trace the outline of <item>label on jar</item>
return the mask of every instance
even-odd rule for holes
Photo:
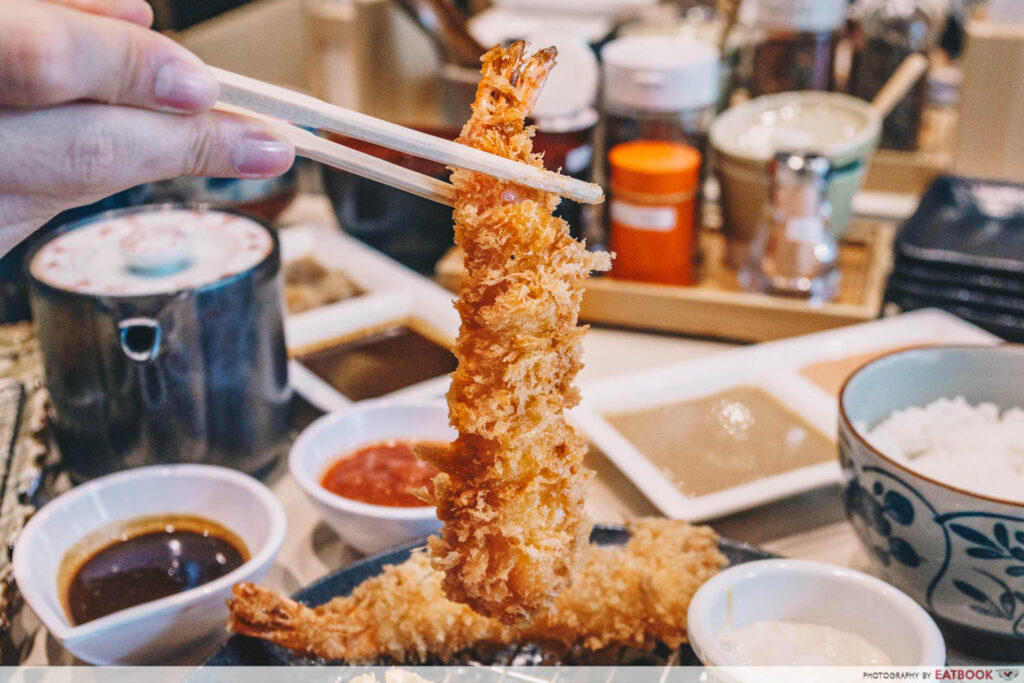
[[[801,216],[788,219],[786,223],[786,236],[788,240],[796,242],[807,243],[817,243],[823,240],[825,232],[825,226],[820,217],[814,216]]]
[[[666,232],[673,230],[677,227],[678,213],[676,208],[671,206],[642,206],[625,202],[620,200],[612,200],[610,205],[611,221],[632,229]]]

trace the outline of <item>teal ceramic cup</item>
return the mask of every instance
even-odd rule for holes
[[[776,151],[813,152],[827,156],[832,166],[827,195],[832,207],[832,232],[838,238],[844,234],[851,215],[852,199],[862,184],[870,157],[876,148],[880,133],[880,117],[867,102],[847,95],[809,91],[785,93],[760,97],[730,108],[715,120],[709,131],[714,169],[720,185],[724,232],[728,242],[728,263],[735,267],[741,263],[769,199],[769,164]]]

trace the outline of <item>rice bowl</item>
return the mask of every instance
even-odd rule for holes
[[[883,577],[915,598],[934,616],[953,648],[986,658],[1017,662],[1024,647],[1024,527],[1024,504],[998,483],[983,477],[978,481],[962,481],[962,469],[980,469],[982,437],[940,412],[953,409],[962,419],[979,419],[979,404],[990,403],[999,408],[980,408],[980,416],[986,420],[996,413],[1019,429],[1019,412],[1010,409],[1024,407],[1024,346],[1006,345],[991,347],[926,347],[895,352],[865,365],[847,380],[840,397],[839,450],[842,471],[844,510],[859,539]],[[929,439],[935,436],[948,451],[943,435],[959,430],[962,449],[971,456],[957,456],[956,472],[923,472],[920,455],[907,458],[867,434],[899,411],[910,409],[897,418],[899,436],[906,437],[914,455],[929,450]],[[940,398],[948,403],[930,407]],[[963,405],[949,398],[963,397]]]

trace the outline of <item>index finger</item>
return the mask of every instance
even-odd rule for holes
[[[73,8],[87,13],[111,17],[124,20],[145,27],[149,27],[153,24],[154,16],[152,7],[144,0],[44,0],[44,1]]]
[[[135,24],[108,17],[89,14],[58,5],[22,0],[4,0],[0,5],[0,107],[37,108],[83,100],[164,110],[195,111],[207,109],[218,99],[219,88],[214,78],[199,59],[169,38]]]

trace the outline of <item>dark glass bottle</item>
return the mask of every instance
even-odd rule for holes
[[[846,10],[846,0],[758,0],[758,24],[763,32],[753,51],[751,90],[754,96],[801,90],[832,90],[834,85],[834,68],[836,48],[840,38]]]
[[[946,13],[942,3],[935,0],[864,0],[857,6],[854,36],[854,48],[849,85],[850,93],[865,100],[872,100],[892,74],[909,55],[918,53],[927,55],[935,46],[945,26]],[[916,150],[927,97],[927,78],[921,78],[904,98],[884,120],[880,147],[899,150]]]

